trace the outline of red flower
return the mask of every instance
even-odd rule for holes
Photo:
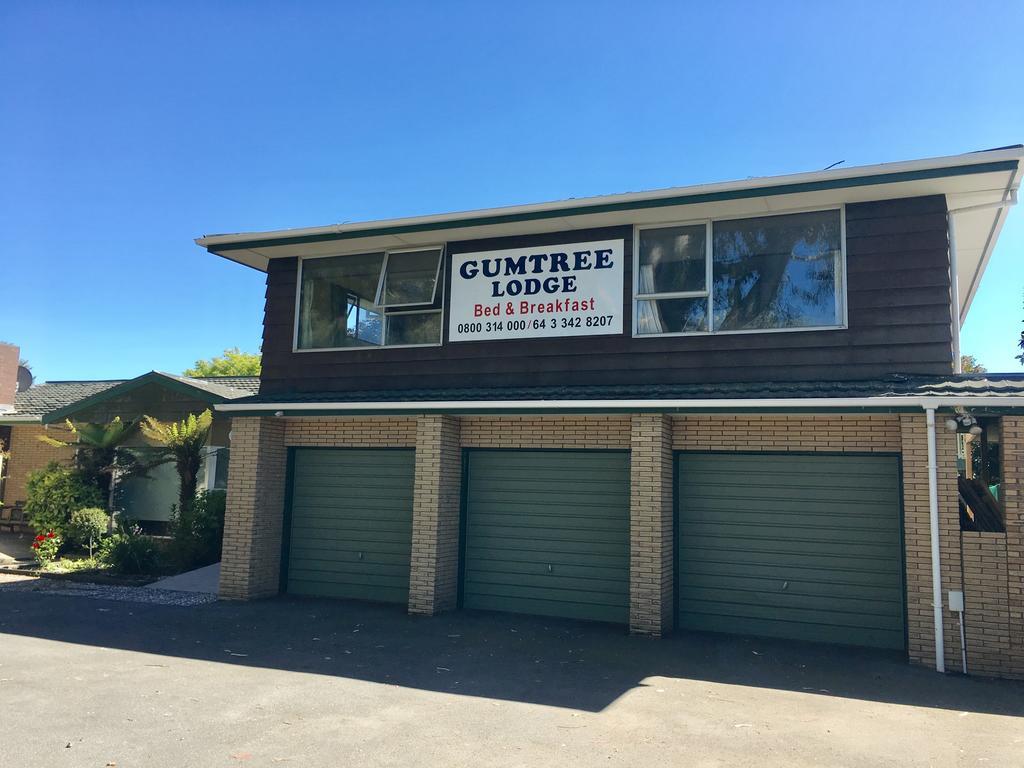
[[[38,549],[40,545],[39,542],[35,542],[32,544],[32,548],[34,549]]]
[[[55,536],[55,534],[51,531],[46,534],[46,538],[54,538]]]
[[[43,541],[46,537],[42,534],[40,534],[35,537],[35,542],[39,542]]]

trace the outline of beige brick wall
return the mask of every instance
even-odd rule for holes
[[[39,423],[12,425],[11,434],[10,457],[7,464],[7,479],[3,501],[5,505],[12,506],[26,500],[26,484],[29,473],[43,468],[51,461],[67,463],[74,458],[74,449],[54,447],[42,442],[38,437],[45,435],[61,440],[72,441],[73,437],[64,425],[52,425],[46,429]]]
[[[671,631],[673,619],[673,587],[674,527],[672,422],[669,417],[659,414],[634,414],[631,421],[630,489],[630,630],[634,633],[658,637]]]
[[[1007,616],[1009,640],[1003,674],[1024,679],[1024,486],[1024,416],[1007,416],[1002,419],[1002,439],[1004,483],[1002,491],[1004,503],[1006,528],[1005,534],[1007,594]]]
[[[287,446],[371,448],[376,447],[413,447],[416,443],[417,418],[413,417],[321,417],[285,419],[285,442]]]
[[[969,674],[1004,676],[1011,672],[1010,629],[1008,598],[1006,535],[1001,533],[963,531],[961,535],[963,559],[963,588],[965,599],[965,627]]]
[[[410,567],[409,613],[431,615],[455,608],[457,602],[458,582],[461,470],[460,425],[458,418],[442,415],[423,415],[417,420],[411,569]]]
[[[630,447],[631,421],[629,415],[524,415],[520,416],[462,416],[462,446],[466,448],[565,448],[626,449]]]
[[[932,576],[926,419],[923,414],[903,414],[900,418],[902,437],[904,502],[904,524],[907,612],[908,654],[912,662],[930,666],[935,665],[934,621]],[[960,669],[961,649],[957,615],[948,609],[948,591],[962,589],[956,455],[956,436],[946,430],[939,414],[936,432],[938,491],[940,527],[940,552],[945,653],[944,657],[947,670]]]
[[[228,481],[227,503],[219,589],[221,597],[233,599],[252,599],[276,594],[279,589],[286,468],[285,423],[283,419],[260,417],[239,417],[232,420],[231,463]]]
[[[675,450],[756,451],[850,451],[899,452],[901,445],[900,423],[897,416],[888,414],[825,415],[781,414],[704,414],[675,417],[674,446]]]

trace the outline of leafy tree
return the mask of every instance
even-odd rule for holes
[[[109,527],[109,516],[104,509],[96,507],[86,507],[72,512],[66,531],[68,541],[76,546],[88,549],[89,557],[93,556],[95,547]]]
[[[963,373],[978,374],[986,373],[987,369],[979,363],[976,357],[972,355],[961,355],[961,368]]]
[[[261,355],[257,353],[245,353],[236,348],[225,349],[222,356],[216,356],[208,360],[197,360],[194,366],[185,370],[183,375],[197,377],[228,376],[259,376],[261,369]]]
[[[89,481],[80,470],[62,465],[52,461],[46,468],[30,473],[27,482],[25,512],[33,528],[40,533],[52,531],[59,534],[65,531],[74,512],[84,508],[101,506],[104,500],[95,484]]]
[[[112,481],[115,473],[120,475],[145,474],[145,470],[130,453],[119,449],[136,430],[139,424],[135,421],[123,422],[116,416],[111,422],[105,424],[65,421],[68,430],[77,437],[77,441],[66,441],[40,434],[39,439],[46,444],[57,447],[70,447],[75,449],[74,465],[86,480],[93,483],[100,491],[105,503],[109,503]]]
[[[198,415],[190,414],[181,422],[162,422],[150,416],[143,416],[141,426],[144,435],[162,447],[160,463],[173,462],[179,475],[180,486],[178,510],[189,510],[195,498],[204,449],[212,426],[212,412],[207,410]]]

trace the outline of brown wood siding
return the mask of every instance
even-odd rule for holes
[[[542,246],[601,239],[623,239],[626,259],[623,298],[623,335],[446,344],[440,347],[292,353],[297,272],[295,258],[271,260],[268,272],[263,351],[262,393],[272,393],[492,386],[826,380],[858,380],[892,373],[945,374],[952,371],[948,260],[944,196],[851,204],[846,208],[848,305],[849,329],[632,339],[632,228],[628,226],[517,237],[448,243],[448,254],[505,248]]]

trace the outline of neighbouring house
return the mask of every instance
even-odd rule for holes
[[[255,393],[258,387],[258,377],[193,378],[158,372],[151,372],[130,380],[94,381],[59,381],[36,384],[16,393],[13,411],[0,412],[0,438],[8,447],[0,511],[0,528],[21,529],[26,526],[23,511],[28,475],[53,461],[71,462],[74,448],[52,446],[39,439],[42,434],[72,442],[74,437],[65,426],[66,421],[106,423],[119,416],[123,421],[136,420],[146,414],[165,421],[184,419],[189,413],[199,413],[215,405]],[[138,521],[145,529],[159,532],[164,527],[178,498],[178,478],[173,464],[164,464],[152,470],[147,478],[130,479],[116,484],[114,491],[114,508],[125,517]],[[200,489],[226,488],[230,414],[215,414],[200,481]],[[145,459],[155,449],[137,432],[125,446]]]
[[[738,633],[898,650],[914,663],[987,675],[1024,677],[1024,376],[960,374],[960,330],[1020,184],[1023,149],[1017,146],[949,157],[489,210],[281,231],[205,236],[196,241],[210,252],[267,273],[260,393],[214,406],[232,419],[232,457],[220,591],[224,598],[254,599],[282,592],[399,603],[418,615],[464,607],[613,622],[639,634],[659,636],[675,630]]]

